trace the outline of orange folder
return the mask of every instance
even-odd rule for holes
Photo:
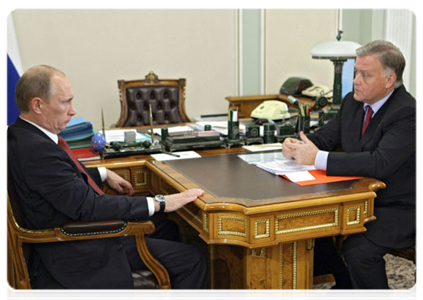
[[[301,186],[313,185],[317,184],[335,182],[353,180],[364,178],[361,176],[330,176],[326,175],[326,171],[320,170],[312,170],[308,172],[316,179],[312,180],[304,181],[293,182]],[[282,175],[281,176],[289,180],[286,176]]]

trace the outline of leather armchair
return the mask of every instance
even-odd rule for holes
[[[30,249],[27,244],[36,243],[44,243],[74,241],[78,240],[107,238],[132,235],[135,236],[138,251],[141,258],[150,270],[135,270],[132,274],[135,288],[148,289],[152,289],[156,288],[167,289],[171,288],[169,277],[166,269],[149,253],[145,240],[145,235],[154,232],[154,225],[151,221],[137,222],[129,222],[122,220],[114,220],[95,222],[74,222],[66,224],[61,227],[41,230],[29,230],[19,225],[22,219],[18,204],[16,201],[14,189],[10,179],[8,181],[7,224],[7,229],[8,235],[7,239],[8,251],[8,281],[11,287],[18,289],[31,289],[31,283],[26,262]]]
[[[181,78],[177,80],[173,79],[162,79],[161,81],[155,73],[151,72],[145,76],[145,80],[134,80],[128,81],[122,80],[118,80],[118,84],[121,107],[121,115],[115,127],[137,127],[150,125],[150,104],[152,109],[153,125],[163,124],[184,123],[190,121],[185,111],[185,96],[186,80]]]

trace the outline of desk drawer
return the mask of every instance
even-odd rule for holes
[[[111,168],[111,170],[132,184],[135,194],[145,193],[149,191],[150,187],[150,173],[148,169],[143,166],[136,166],[138,167],[115,168]],[[108,194],[116,195],[117,193],[106,184],[105,183],[104,192]]]

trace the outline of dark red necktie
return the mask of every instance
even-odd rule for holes
[[[371,106],[368,106],[367,112],[365,120],[363,124],[362,131],[362,136],[363,136],[369,124],[373,114],[373,110],[372,110]]]
[[[81,164],[76,158],[69,147],[69,146],[64,139],[60,136],[58,136],[58,145],[64,150],[83,173],[86,174],[87,178],[88,178],[88,182],[93,189],[100,195],[104,194],[104,193],[92,179],[86,171]]]

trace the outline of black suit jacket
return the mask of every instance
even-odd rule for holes
[[[10,175],[16,188],[17,199],[23,214],[25,221],[23,225],[30,229],[40,229],[57,227],[71,221],[94,221],[112,219],[124,219],[129,220],[148,216],[148,209],[145,197],[135,197],[99,195],[88,185],[86,175],[82,173],[63,149],[56,144],[41,131],[34,126],[18,118],[16,122],[8,128],[8,162]],[[59,243],[38,244],[34,247],[39,259],[32,262],[31,268],[36,272],[37,267],[41,262],[57,283],[66,288],[132,288],[132,278],[129,264],[119,238]],[[100,177],[97,169],[87,168],[87,172],[99,183]]]
[[[363,103],[354,100],[352,92],[346,96],[336,117],[322,128],[309,136],[310,140],[321,150],[331,151],[328,158],[327,175],[353,175],[377,178],[386,184],[386,189],[378,190],[375,202],[375,214],[378,219],[374,222],[366,224],[367,229],[366,236],[379,245],[394,248],[406,247],[414,242],[415,229],[416,167],[416,130],[415,99],[405,90],[404,86],[399,86],[386,102],[373,117],[364,135],[361,138],[361,131],[364,118]],[[344,151],[332,151],[339,147]]]

